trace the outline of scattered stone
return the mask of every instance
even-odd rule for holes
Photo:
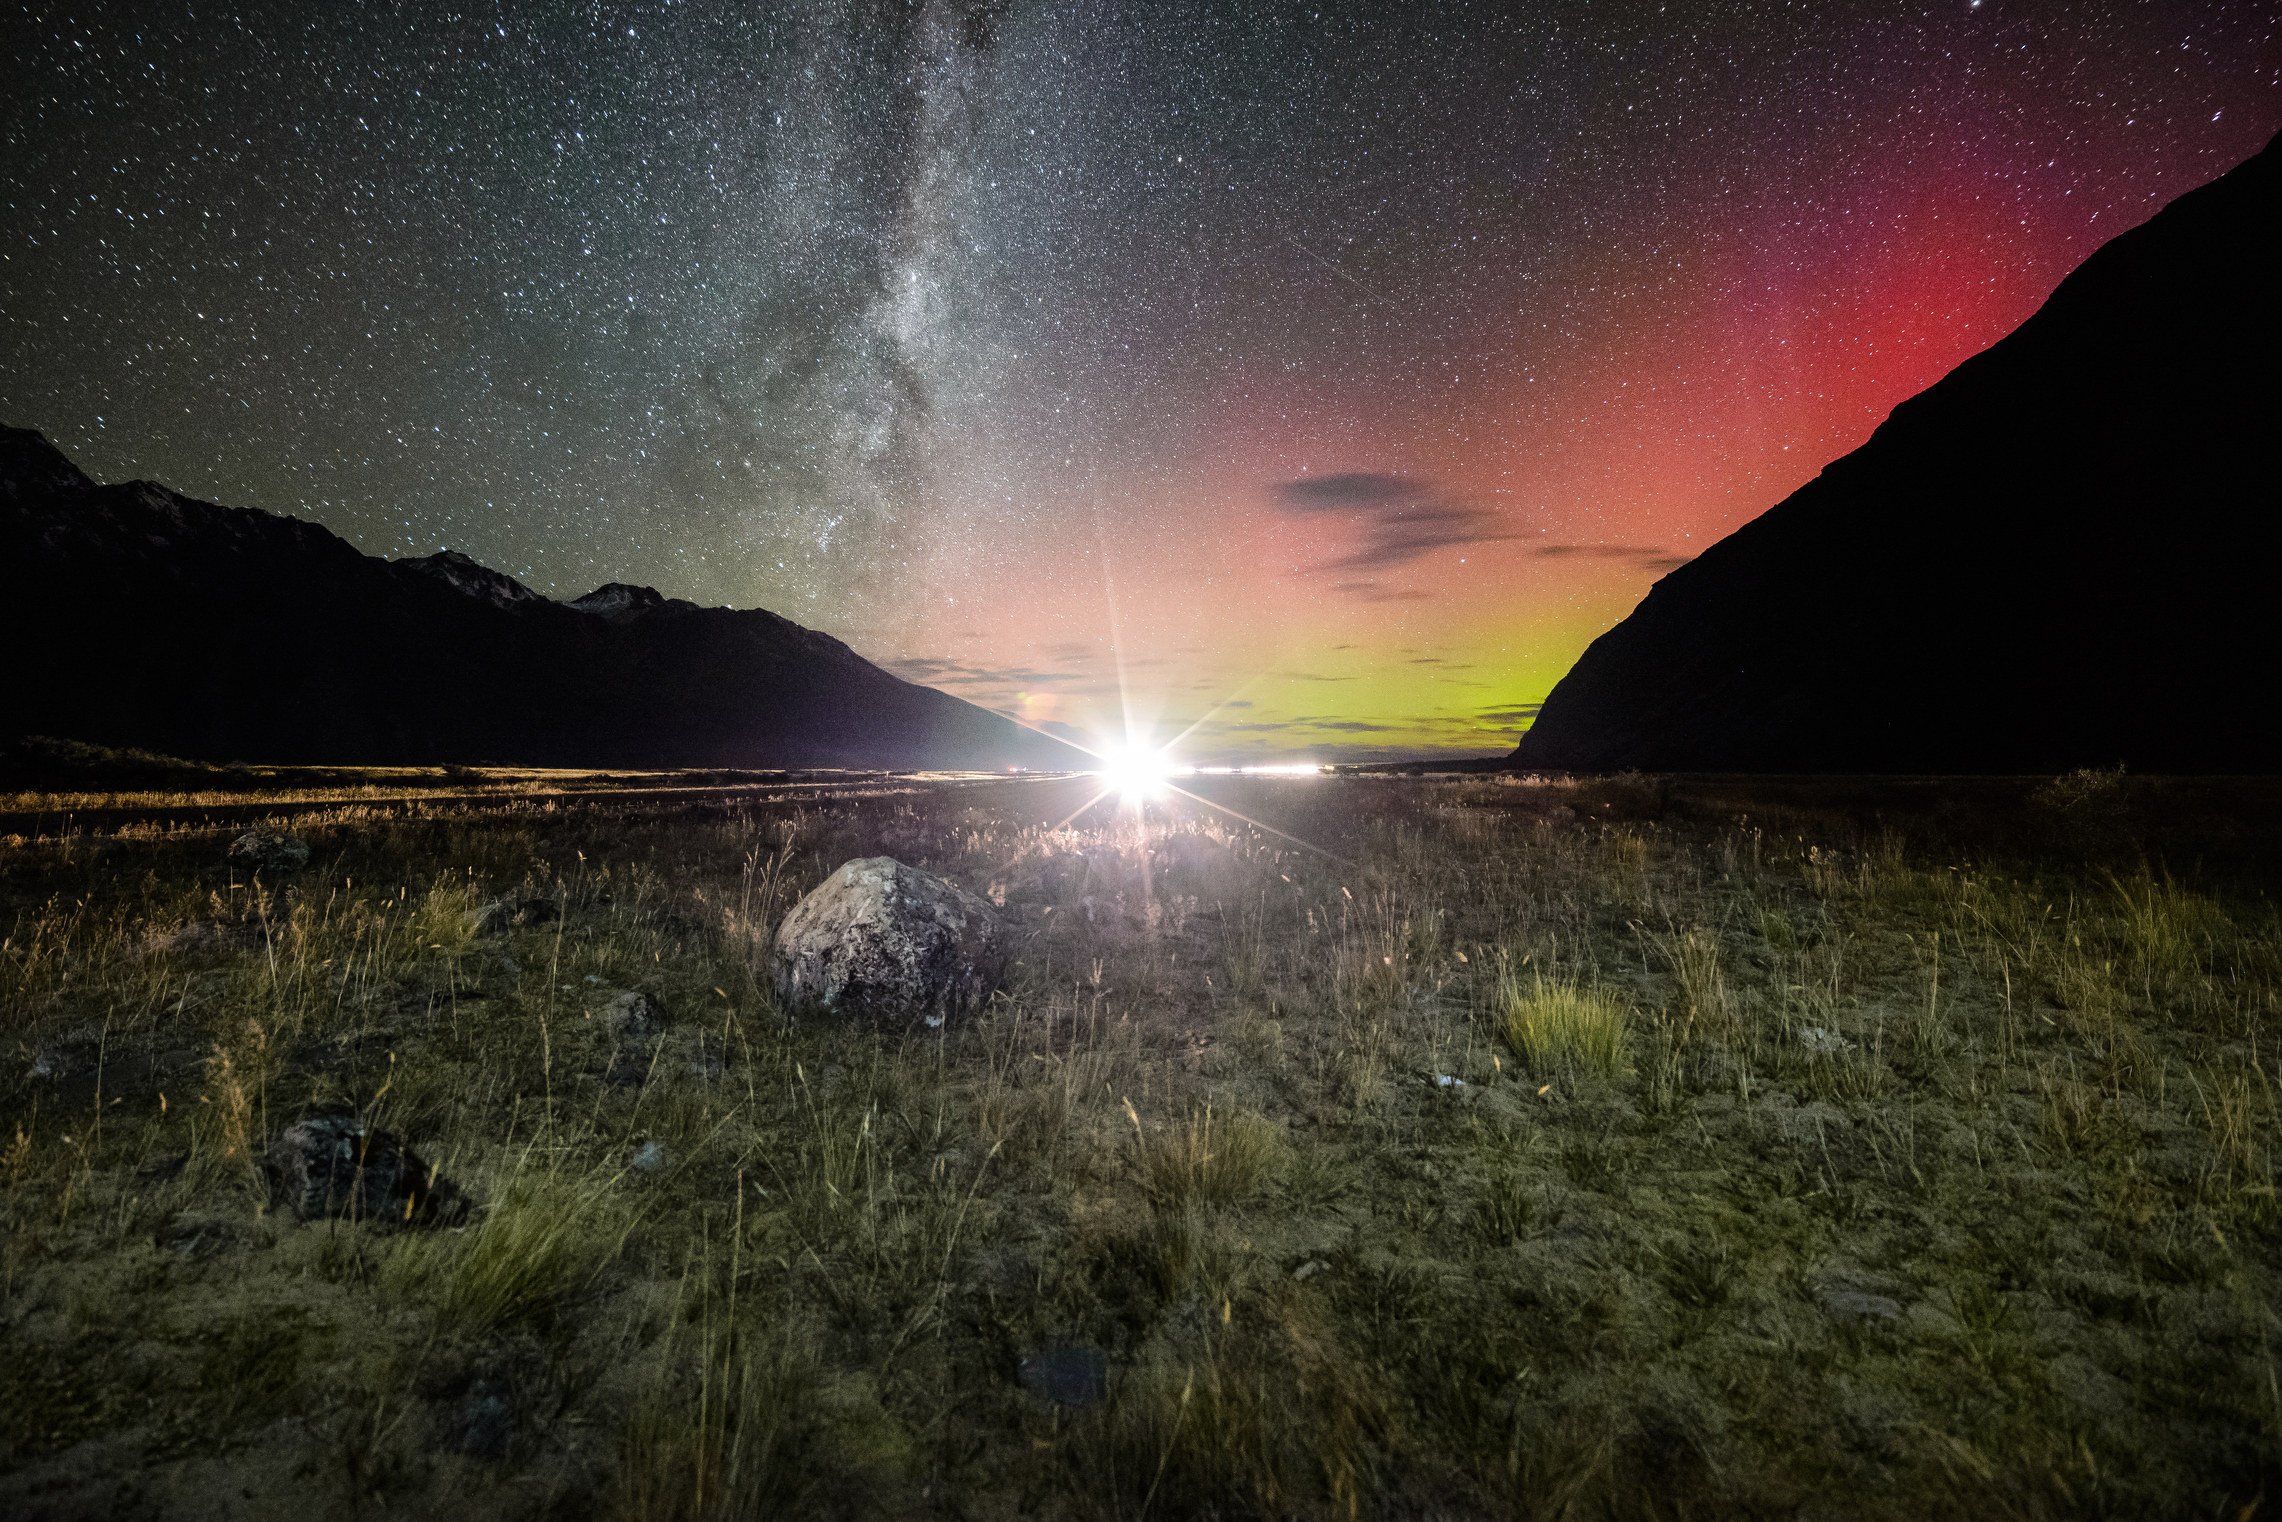
[[[629,990],[618,993],[605,1006],[600,1016],[601,1021],[614,1037],[622,1040],[646,1038],[656,1033],[663,1025],[663,1014],[657,1003],[642,992]]]
[[[789,1009],[819,1008],[852,1018],[886,1023],[967,1014],[983,1005],[1006,972],[1007,940],[994,909],[984,899],[935,875],[883,856],[851,860],[793,907],[781,923],[774,942],[773,979],[777,996]]]
[[[256,873],[287,873],[303,869],[311,858],[311,848],[303,841],[273,829],[258,827],[242,834],[228,847],[227,858],[231,864]]]
[[[472,1458],[494,1461],[505,1457],[514,1432],[514,1409],[505,1382],[485,1374],[472,1381],[445,1426],[444,1445],[448,1450]]]
[[[1080,1407],[1096,1404],[1107,1398],[1107,1360],[1098,1349],[1080,1345],[1057,1345],[1022,1355],[1019,1366],[1019,1378],[1023,1388],[1035,1397],[1059,1406]]]
[[[330,1111],[313,1115],[287,1127],[269,1153],[268,1166],[278,1200],[303,1220],[338,1217],[368,1220],[378,1227],[411,1224],[452,1224],[464,1218],[468,1204],[460,1191],[386,1130],[369,1127],[353,1113]]]
[[[1810,1026],[1803,1029],[1800,1034],[1801,1044],[1810,1054],[1820,1056],[1836,1056],[1850,1050],[1852,1044],[1843,1037],[1834,1032],[1818,1026]]]

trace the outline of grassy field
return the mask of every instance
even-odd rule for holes
[[[616,1516],[621,1517],[2253,1517],[2282,1506],[2276,1003],[2282,996],[2273,788],[2080,777],[1974,788],[1368,777],[1218,783],[1229,808],[1101,806],[1059,829],[1081,782],[1007,783],[644,813],[521,803],[474,817],[277,808],[315,856],[274,883],[227,866],[228,829],[160,828],[22,838],[0,849],[0,1504],[8,1517]],[[963,1027],[882,1032],[784,1020],[767,993],[766,941],[777,915],[842,860],[879,852],[936,869],[1004,901],[1019,957],[1004,995]],[[260,1159],[285,1125],[322,1105],[352,1105],[439,1165],[476,1204],[457,1226],[303,1223],[273,1204]]]

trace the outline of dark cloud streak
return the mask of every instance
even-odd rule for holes
[[[1514,538],[1498,514],[1438,492],[1428,480],[1381,472],[1344,472],[1283,482],[1274,487],[1274,501],[1284,513],[1305,519],[1336,514],[1353,526],[1358,541],[1351,551],[1308,567],[1308,573],[1348,577],[1333,586],[1336,591],[1374,601],[1412,600],[1429,594],[1412,589],[1389,589],[1356,573],[1379,573],[1407,565],[1437,551]]]

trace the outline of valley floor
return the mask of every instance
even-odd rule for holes
[[[398,810],[269,799],[313,858],[272,882],[223,860],[238,821],[25,832],[0,845],[0,1504],[7,1517],[1517,1517],[2250,1517],[2282,1502],[2277,1043],[2282,957],[2271,786],[2075,776],[2034,785],[1461,778],[1215,779],[1216,801],[1085,802],[1085,779],[869,787],[602,809],[534,795]],[[885,1033],[782,1018],[768,994],[766,944],[777,915],[844,859],[874,853],[932,868],[1002,901],[1018,950],[1009,987],[971,1023]],[[299,1221],[275,1203],[260,1160],[294,1119],[342,1105],[401,1135],[475,1203],[458,1225]]]

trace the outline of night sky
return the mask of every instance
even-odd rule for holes
[[[1166,733],[1210,713],[1184,749],[1199,760],[1501,750],[1573,658],[1670,567],[1782,498],[1914,392],[2018,323],[2093,248],[2254,152],[2282,123],[2282,9],[2272,4],[1583,4],[1380,7],[1139,4],[390,6],[30,6],[11,15],[0,84],[0,420],[43,429],[99,479],[155,478],[201,497],[314,517],[375,554],[461,549],[557,596],[624,579],[704,602],[773,608],[909,675],[1042,722],[1114,730],[1119,682]]]

